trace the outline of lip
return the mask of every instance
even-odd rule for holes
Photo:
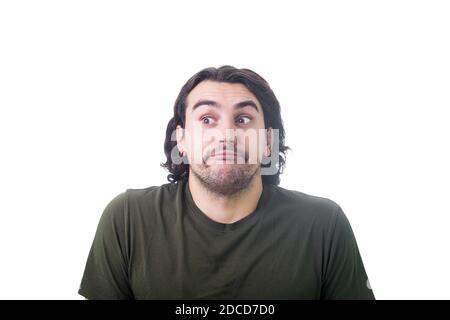
[[[214,157],[218,157],[222,158],[227,157],[225,158],[234,157],[238,156],[238,154],[233,152],[227,152],[223,153],[218,153],[212,156]]]
[[[237,156],[237,153],[231,152],[226,152],[224,153],[217,153],[212,157],[233,157]]]

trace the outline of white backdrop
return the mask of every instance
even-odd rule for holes
[[[141,188],[166,183],[167,172],[158,166],[164,161],[163,144],[166,125],[171,116],[174,100],[185,81],[202,68],[227,64],[256,71],[270,83],[281,104],[287,137],[285,142],[294,150],[288,153],[285,173],[281,177],[281,187],[329,198],[341,205],[352,225],[376,299],[449,299],[450,276],[449,127],[450,89],[450,4],[446,1],[260,1],[128,1],[4,1],[0,2],[0,260],[0,299],[82,299],[77,292],[86,260],[101,213],[111,198],[128,188]]]

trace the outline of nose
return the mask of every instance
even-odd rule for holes
[[[226,120],[222,121],[221,122],[217,127],[219,136],[217,138],[218,142],[222,143],[220,144],[230,145],[230,147],[234,147],[236,145],[237,141],[237,136],[236,131],[237,127],[233,118],[227,118]]]

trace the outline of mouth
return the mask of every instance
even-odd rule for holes
[[[211,156],[211,158],[222,160],[232,159],[232,160],[243,157],[240,155],[242,154],[232,151],[221,151],[217,153],[213,153]]]
[[[224,157],[236,157],[237,155],[237,153],[231,152],[226,152],[224,153],[218,153],[213,155],[213,157],[221,157],[219,158]]]

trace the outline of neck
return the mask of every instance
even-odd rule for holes
[[[229,224],[240,220],[253,212],[256,208],[263,189],[261,174],[256,174],[253,180],[248,187],[237,194],[230,197],[220,196],[209,192],[193,174],[190,174],[188,182],[192,197],[197,207],[211,219],[217,222]]]

